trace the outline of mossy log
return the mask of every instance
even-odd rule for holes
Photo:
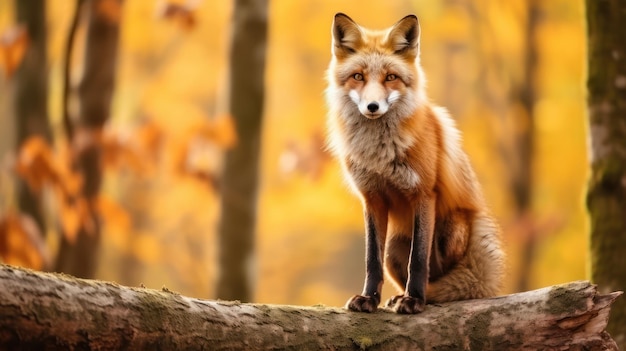
[[[314,350],[321,349],[344,350],[364,349],[459,350],[583,349],[588,350],[618,350],[605,330],[611,304],[621,293],[602,295],[589,282],[581,281],[496,298],[429,305],[420,315],[399,315],[382,309],[372,314],[350,312],[340,308],[269,305],[195,299],[177,294],[166,289],[158,290],[125,287],[109,282],[79,279],[66,275],[37,272],[0,264],[0,350],[45,349],[89,350],[138,349],[171,350],[177,349],[196,350],[266,350],[271,349]]]
[[[586,203],[589,214],[590,271],[592,280],[600,285],[602,291],[626,290],[626,266],[624,257],[626,253],[626,68],[626,39],[624,23],[626,23],[626,0],[585,0],[585,6],[587,37],[587,84],[588,138],[589,142],[588,155],[591,171],[588,180]],[[621,349],[626,350],[626,299],[621,299],[614,304],[612,316],[607,328]]]

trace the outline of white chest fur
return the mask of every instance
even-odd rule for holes
[[[398,130],[399,120],[386,116],[372,121],[360,115],[360,118],[347,121],[344,144],[345,156],[350,165],[347,169],[349,175],[357,188],[368,186],[373,177],[381,178],[401,189],[412,189],[419,183],[419,176],[416,171],[409,166],[406,161],[406,153],[414,141],[410,135],[402,135]]]

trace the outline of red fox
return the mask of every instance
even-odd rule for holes
[[[420,25],[415,15],[406,16],[386,31],[374,31],[361,27],[345,14],[337,13],[332,26],[332,57],[327,74],[327,88],[329,147],[340,162],[349,183],[360,198],[364,208],[366,240],[366,274],[363,292],[350,298],[345,307],[353,311],[374,312],[380,303],[384,272],[404,294],[390,298],[386,305],[398,313],[414,314],[423,311],[425,304],[495,296],[499,291],[504,268],[504,256],[501,246],[499,228],[487,209],[481,189],[467,156],[461,148],[460,134],[446,110],[431,103],[425,95],[425,78],[419,62]]]

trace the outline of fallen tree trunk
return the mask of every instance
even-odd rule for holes
[[[130,288],[107,282],[78,279],[67,275],[36,272],[0,264],[0,349],[160,349],[213,350],[322,349],[345,350],[361,349],[464,350],[576,349],[595,350],[618,350],[605,330],[611,304],[622,292],[599,295],[594,285],[581,281],[496,298],[430,305],[420,315],[399,315],[384,310],[371,314],[349,312],[339,308],[268,305],[204,300],[186,297],[164,289],[160,291],[142,288]]]

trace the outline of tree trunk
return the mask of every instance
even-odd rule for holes
[[[16,145],[18,150],[29,137],[38,136],[50,142],[51,136],[47,109],[48,87],[46,21],[46,0],[15,0],[17,22],[25,27],[29,40],[29,44],[25,55],[16,73],[15,112],[17,135]],[[42,234],[46,234],[41,198],[22,179],[18,179],[18,203],[22,212],[33,218]]]
[[[607,290],[626,289],[626,97],[626,37],[624,27],[626,20],[626,0],[587,0],[588,60],[588,95],[589,127],[591,142],[591,176],[588,189],[587,204],[591,219],[591,260],[592,280]],[[615,304],[614,315],[608,327],[621,349],[626,349],[626,301],[623,299]]]
[[[514,197],[515,210],[520,224],[531,215],[534,186],[533,178],[535,141],[535,109],[536,97],[538,52],[536,35],[538,31],[540,11],[540,0],[528,0],[527,7],[525,34],[524,79],[516,90],[524,111],[516,116],[516,135],[514,135],[517,155],[518,165],[510,175],[511,187]],[[524,231],[521,253],[522,257],[517,285],[517,291],[525,291],[530,288],[531,266],[535,259],[535,253],[537,245],[537,235],[535,225],[523,225],[520,229]]]
[[[122,0],[85,0],[89,19],[86,38],[84,62],[84,73],[78,89],[79,115],[69,134],[73,167],[82,177],[83,181],[80,198],[85,199],[89,209],[87,214],[90,218],[84,219],[76,237],[76,242],[71,242],[65,234],[62,241],[57,262],[56,270],[86,278],[93,277],[97,267],[101,225],[95,207],[102,180],[101,139],[103,128],[110,115],[110,108],[114,87],[119,36],[119,23]],[[81,4],[82,0],[76,3]]]
[[[0,326],[0,348],[8,350],[27,349],[90,349],[107,350],[128,349],[245,350],[312,349],[353,350],[358,349],[380,350],[397,349],[426,350],[519,350],[558,349],[617,350],[615,344],[604,330],[609,316],[610,304],[622,293],[598,294],[595,286],[581,281],[497,298],[430,305],[419,315],[400,315],[384,310],[371,314],[350,312],[339,308],[244,304],[237,302],[201,300],[182,296],[164,288],[160,291],[141,288],[129,288],[106,282],[82,280],[63,275],[43,273],[7,266],[0,266]]]
[[[221,186],[221,208],[222,212],[218,230],[219,242],[219,274],[217,286],[217,296],[222,299],[248,301],[252,299],[254,249],[256,217],[256,203],[262,117],[264,102],[264,73],[266,54],[267,28],[267,0],[236,0],[234,9],[233,32],[230,56],[230,111],[236,123],[238,142],[236,147],[227,152]]]

